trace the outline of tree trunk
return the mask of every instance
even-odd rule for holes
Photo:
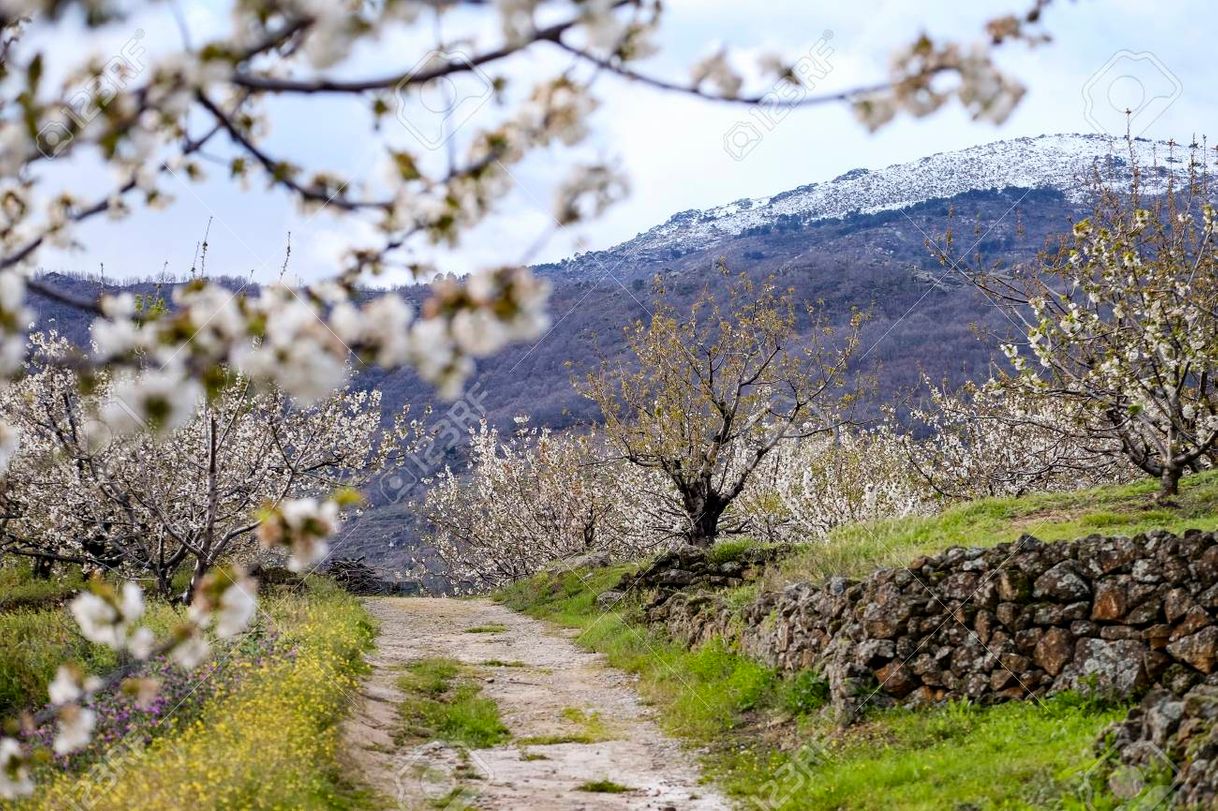
[[[1158,494],[1156,500],[1160,502],[1166,502],[1178,494],[1178,485],[1184,471],[1182,466],[1171,464],[1165,464],[1160,477],[1160,489]]]
[[[724,509],[713,504],[704,503],[700,511],[690,516],[690,527],[687,538],[690,544],[701,547],[708,547],[714,544],[717,534],[719,521]]]
[[[44,580],[49,579],[53,571],[54,560],[41,556],[33,557],[32,575],[35,579]]]
[[[196,560],[189,583],[181,598],[183,605],[190,605],[194,595],[201,581],[210,567],[203,557],[198,557]]]

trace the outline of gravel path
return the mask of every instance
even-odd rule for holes
[[[380,635],[359,705],[343,730],[348,759],[370,785],[392,801],[390,807],[544,811],[551,809],[660,809],[708,811],[731,807],[710,785],[702,785],[695,759],[660,731],[630,685],[629,676],[608,667],[600,656],[578,649],[563,632],[489,601],[416,598],[382,598],[368,601],[369,610],[380,622]],[[486,696],[495,700],[515,742],[468,752],[436,742],[399,749],[392,742],[401,695],[394,685],[403,666],[421,657],[451,657],[474,667]],[[580,732],[579,716],[597,713],[605,728],[601,742],[520,745],[521,739],[567,736]],[[618,794],[581,791],[579,785],[604,779],[631,789]],[[503,625],[501,633],[470,633],[467,628]]]

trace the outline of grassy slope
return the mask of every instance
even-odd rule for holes
[[[365,806],[367,798],[344,779],[338,759],[337,725],[362,674],[364,652],[371,646],[374,633],[372,622],[358,601],[324,581],[318,581],[302,594],[283,594],[264,600],[264,608],[289,642],[281,654],[251,658],[236,648],[230,666],[247,670],[234,689],[214,695],[193,724],[154,741],[147,749],[109,755],[103,766],[80,775],[63,775],[45,782],[25,808],[65,809],[84,798],[92,809],[266,808],[356,808]]]
[[[611,664],[638,675],[641,694],[658,707],[662,724],[672,733],[707,749],[707,769],[731,795],[786,809],[1078,808],[1110,806],[1099,785],[1093,743],[1103,728],[1124,713],[1124,708],[1098,705],[1067,694],[1039,704],[1021,703],[983,709],[960,704],[916,712],[897,710],[873,712],[850,730],[837,730],[821,711],[825,685],[812,673],[788,679],[715,643],[692,652],[633,622],[631,609],[606,615],[595,608],[595,595],[613,586],[627,566],[584,573],[539,576],[503,590],[498,597],[511,607],[582,631],[578,643],[606,654]],[[1075,538],[1092,533],[1129,534],[1153,529],[1218,528],[1218,473],[1208,473],[1185,480],[1177,509],[1153,504],[1154,482],[1074,493],[976,501],[935,515],[840,528],[825,543],[805,548],[771,576],[769,585],[842,573],[856,576],[955,545],[993,545],[1028,532],[1046,540]],[[723,545],[720,556],[729,557],[742,545],[737,540]],[[750,593],[742,589],[737,601],[746,601]]]
[[[1091,534],[1129,535],[1156,529],[1178,532],[1191,527],[1207,530],[1218,529],[1218,470],[1183,479],[1177,508],[1164,507],[1153,502],[1158,482],[1147,480],[1128,485],[1065,493],[1028,495],[1020,498],[988,498],[954,506],[936,515],[880,521],[844,526],[832,532],[824,544],[811,545],[784,564],[779,571],[784,580],[818,580],[834,574],[860,576],[882,566],[903,565],[919,555],[934,553],[951,546],[987,546],[1014,540],[1026,532],[1044,540],[1071,540]]]

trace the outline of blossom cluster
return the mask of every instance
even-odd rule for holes
[[[106,414],[115,430],[128,431],[144,423],[156,428],[176,428],[193,414],[205,392],[197,380],[214,380],[226,367],[284,392],[306,405],[322,399],[346,382],[351,352],[391,369],[410,364],[448,396],[455,397],[474,367],[472,358],[489,356],[510,342],[535,338],[546,328],[548,285],[520,267],[480,272],[461,283],[449,278],[438,279],[419,319],[397,293],[382,294],[359,306],[341,285],[327,285],[315,292],[272,285],[251,298],[202,279],[174,289],[174,309],[158,317],[136,312],[134,298],[128,294],[103,298],[104,315],[93,323],[94,360],[102,364],[124,363],[151,367],[124,377],[114,391],[115,404]]]
[[[155,410],[165,421],[160,432],[145,430],[124,434],[113,429],[125,419],[135,420],[126,378],[96,373],[89,382],[90,393],[81,394],[82,378],[68,368],[41,359],[66,355],[73,349],[60,335],[37,333],[31,337],[33,360],[24,376],[0,392],[0,419],[21,433],[21,446],[10,459],[9,476],[0,481],[0,502],[9,518],[0,532],[0,549],[22,556],[52,556],[63,561],[153,576],[160,596],[170,597],[174,571],[193,562],[202,573],[221,559],[255,562],[257,513],[269,501],[329,497],[336,488],[365,486],[407,439],[404,413],[384,425],[379,391],[341,391],[305,407],[274,390],[256,390],[247,376],[227,374],[210,396],[182,406],[181,411]],[[168,402],[177,394],[173,388],[163,390]]]

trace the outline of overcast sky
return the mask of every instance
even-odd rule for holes
[[[601,76],[594,87],[604,104],[594,118],[594,136],[581,153],[618,158],[632,179],[632,196],[598,221],[551,237],[535,255],[528,252],[551,228],[551,202],[565,153],[545,154],[512,169],[516,187],[497,215],[455,250],[434,257],[442,268],[457,271],[519,260],[528,254],[544,260],[563,258],[576,250],[608,247],[661,222],[677,211],[772,194],[860,167],[879,167],[1004,138],[1120,127],[1119,107],[1134,108],[1136,129],[1147,137],[1184,140],[1216,130],[1218,71],[1211,50],[1218,25],[1218,5],[1203,1],[1159,3],[1080,0],[1053,4],[1045,15],[1055,41],[1030,53],[1020,45],[1003,52],[999,62],[1028,85],[1026,100],[1003,127],[974,123],[954,107],[922,121],[902,120],[870,136],[842,105],[794,111],[773,127],[761,125],[738,106],[711,104]],[[645,65],[649,71],[685,79],[689,65],[720,43],[751,51],[774,50],[796,57],[827,36],[831,71],[816,92],[856,86],[884,78],[890,52],[913,39],[919,29],[972,41],[987,18],[1027,6],[1026,0],[947,2],[766,0],[669,0],[660,39],[662,54]],[[278,273],[288,232],[293,236],[292,274],[310,280],[329,274],[341,249],[367,233],[359,224],[326,215],[302,216],[281,193],[234,188],[216,168],[213,179],[201,184],[171,183],[177,202],[166,211],[143,213],[119,223],[100,223],[82,230],[86,251],[43,255],[43,268],[94,271],[104,262],[108,277],[154,275],[164,266],[179,274],[187,268],[209,218],[213,218],[209,270],[271,279]],[[410,145],[415,135],[393,120],[379,133],[370,132],[362,108],[351,100],[310,98],[277,106],[271,145],[295,159],[316,162],[360,178],[376,174],[379,141]],[[181,46],[168,4],[157,3],[149,16],[91,37],[86,47],[112,52],[137,31],[152,57]],[[403,38],[358,55],[359,66],[373,73],[400,66],[409,42]],[[187,18],[199,37],[221,25],[224,4],[181,2]],[[565,63],[555,53],[540,53],[513,61],[511,75],[524,79]],[[98,176],[76,166],[66,167],[78,192],[100,187]],[[80,34],[60,32],[64,48],[78,49]],[[735,157],[725,147],[725,137],[734,130]],[[455,22],[479,26],[477,18]]]

